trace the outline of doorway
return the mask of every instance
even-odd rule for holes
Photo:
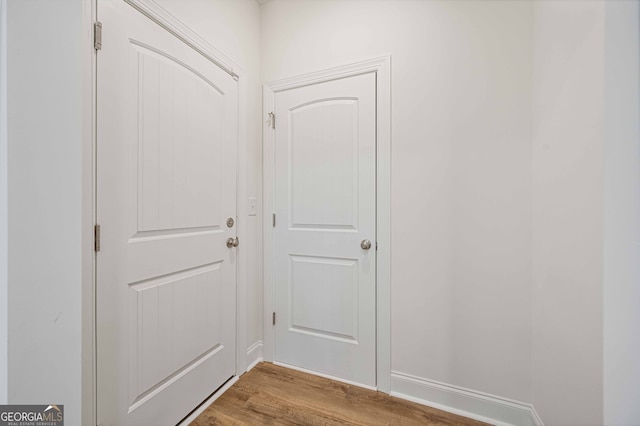
[[[389,56],[267,84],[264,89],[266,126],[264,139],[265,247],[265,358],[276,363],[388,392],[390,375],[389,314],[389,219],[390,101]]]

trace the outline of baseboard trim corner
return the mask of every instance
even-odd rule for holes
[[[254,367],[259,363],[263,361],[263,341],[257,341],[247,349],[247,365],[246,372],[250,371]]]
[[[448,412],[499,426],[544,426],[534,409],[530,404],[515,401],[476,391],[399,372],[392,371],[391,378],[391,395],[424,405],[430,406]]]

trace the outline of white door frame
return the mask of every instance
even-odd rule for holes
[[[248,124],[246,111],[248,90],[247,80],[248,74],[243,68],[188,27],[172,14],[153,0],[123,0],[235,78],[238,82],[238,145],[237,196],[237,237],[242,242],[248,242],[247,169],[247,136],[246,131]],[[90,418],[91,425],[96,423],[97,401],[95,397],[97,388],[97,370],[95,364],[97,354],[95,346],[96,321],[95,298],[97,283],[95,273],[92,273],[91,296],[83,299],[84,311],[91,314],[91,327],[83,327],[83,348],[91,347],[83,366],[83,388],[91,387],[92,397],[83,397],[82,420]],[[247,370],[247,353],[246,340],[247,331],[246,308],[247,252],[241,244],[237,254],[236,299],[236,379]],[[92,51],[92,55],[90,100],[84,102],[91,103],[92,115],[85,117],[85,122],[91,129],[92,134],[91,159],[92,187],[83,189],[83,208],[91,210],[94,225],[96,221],[96,180],[95,169],[97,162],[95,155],[97,145],[96,124],[97,111],[96,107],[97,71],[96,56],[99,61],[99,52]],[[83,250],[90,250],[91,265],[85,264],[85,268],[95,272],[96,255],[93,251],[93,226],[83,229]],[[92,33],[93,23],[96,19],[97,4],[98,0],[91,0],[90,10],[85,13],[85,33]],[[225,386],[211,398],[215,398],[229,386]]]
[[[272,319],[275,303],[274,297],[273,268],[274,257],[272,216],[273,212],[274,181],[274,134],[268,114],[274,110],[275,94],[281,91],[368,73],[376,73],[377,140],[376,151],[377,180],[376,185],[377,234],[376,239],[378,245],[376,279],[376,386],[379,391],[389,393],[391,369],[390,330],[390,180],[391,140],[391,96],[390,63],[391,59],[389,55],[373,59],[268,83],[263,87],[263,116],[265,121],[263,128],[263,180],[264,208],[263,239],[264,261],[263,265],[264,293],[263,303],[264,343],[264,359],[273,362],[275,346]]]

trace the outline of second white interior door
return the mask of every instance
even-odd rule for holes
[[[277,127],[275,132],[275,210],[277,221],[274,231],[274,269],[276,290],[275,361],[370,386],[376,386],[376,73],[368,73],[278,92],[275,96]]]

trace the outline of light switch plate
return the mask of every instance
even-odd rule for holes
[[[248,208],[249,212],[249,216],[256,216],[256,203],[257,205],[256,198],[254,197],[249,197],[249,204]]]

